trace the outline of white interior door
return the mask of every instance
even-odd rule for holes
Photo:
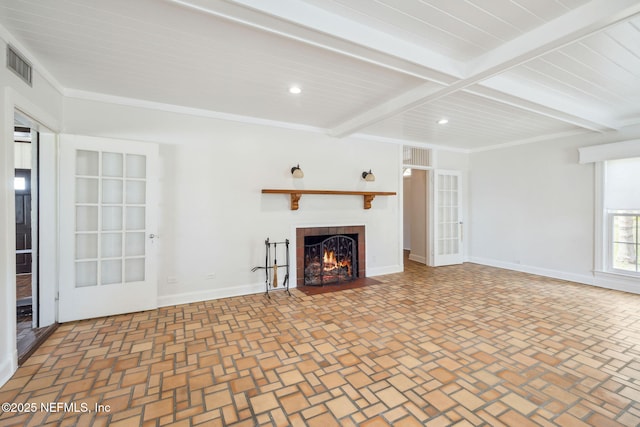
[[[72,135],[60,135],[60,276],[58,317],[60,322],[152,309],[157,307],[157,276],[153,246],[156,230],[157,198],[156,194],[158,146],[154,144]]]
[[[463,260],[463,252],[462,213],[461,171],[452,171],[434,170],[433,213],[434,220],[433,235],[433,262],[434,266],[461,264]]]

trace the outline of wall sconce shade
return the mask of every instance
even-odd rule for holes
[[[291,168],[291,173],[294,178],[303,178],[304,176],[304,174],[299,165],[299,164]]]
[[[366,181],[371,182],[375,181],[375,176],[370,169],[367,173],[367,171],[362,172],[362,178]]]

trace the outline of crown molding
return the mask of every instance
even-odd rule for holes
[[[135,98],[124,97],[73,89],[65,89],[64,96],[68,98],[100,102],[117,105],[147,109],[201,117],[237,122],[256,125],[268,126],[300,131],[326,134],[327,130],[323,128],[287,122],[259,118],[190,107],[144,100]]]

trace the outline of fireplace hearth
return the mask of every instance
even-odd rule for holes
[[[341,227],[320,227],[298,228],[296,232],[296,274],[298,286],[311,286],[338,285],[350,282],[356,279],[365,277],[365,239],[364,226],[343,226]]]

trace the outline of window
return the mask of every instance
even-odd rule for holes
[[[636,275],[640,276],[640,263],[639,259],[640,251],[640,158],[630,158],[632,159],[610,160],[605,162],[604,203],[605,227],[605,269],[611,272]]]
[[[610,266],[612,270],[617,270],[625,272],[629,272],[640,273],[640,265],[638,257],[639,249],[638,228],[640,224],[640,212],[631,213],[617,212],[610,212],[612,242]]]
[[[14,189],[19,191],[24,190],[26,190],[26,179],[23,177],[14,177]]]

